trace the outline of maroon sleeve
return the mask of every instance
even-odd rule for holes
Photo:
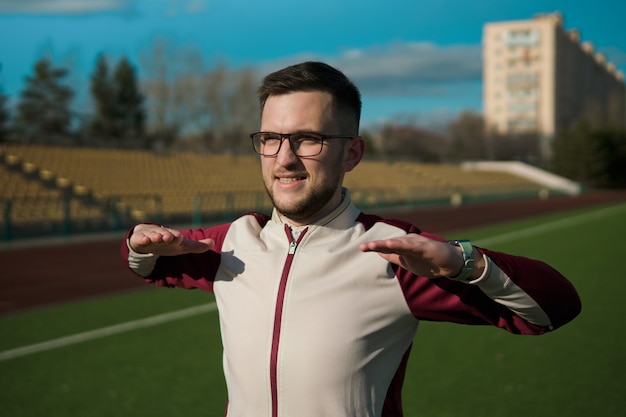
[[[183,232],[183,236],[188,239],[198,240],[208,238],[214,239],[216,245],[210,250],[201,254],[190,254],[175,256],[161,256],[157,261],[155,267],[150,275],[143,278],[148,282],[160,286],[192,289],[196,288],[212,292],[214,279],[220,264],[222,245],[231,223],[221,225],[208,228],[187,230]],[[129,251],[126,242],[132,232],[132,228],[127,234],[121,248],[122,259],[128,265]]]
[[[404,292],[408,304],[415,316],[425,320],[448,321],[469,324],[490,324],[516,334],[541,334],[559,327],[569,322],[579,314],[581,309],[581,301],[573,285],[561,274],[552,267],[541,261],[478,248],[479,252],[486,255],[519,287],[535,301],[548,316],[551,322],[552,327],[542,327],[526,321],[502,305],[489,298],[475,285],[470,285],[445,278],[433,279],[416,276],[410,272],[398,267],[396,273]],[[422,233],[422,235],[441,241],[446,240],[436,235]]]
[[[550,319],[555,329],[569,322],[579,314],[582,308],[579,296],[572,283],[551,266],[541,261],[519,256],[514,256],[485,249],[479,248],[480,252],[487,255],[513,282],[521,288],[534,300],[538,303]]]
[[[581,301],[573,285],[561,274],[553,268],[541,261],[478,248],[481,253],[487,255],[510,279],[536,302],[548,316],[552,325],[548,327],[539,326],[525,320],[501,304],[497,303],[482,292],[478,286],[459,282],[446,278],[430,279],[416,275],[396,265],[392,265],[400,284],[409,308],[418,319],[437,321],[446,321],[467,324],[487,324],[496,326],[516,334],[541,334],[555,329],[567,323],[577,316],[581,310]],[[407,233],[418,233],[433,240],[446,241],[441,236],[421,231],[412,224],[402,221],[385,219],[375,216],[361,214],[359,220],[368,227],[379,221],[399,227]]]

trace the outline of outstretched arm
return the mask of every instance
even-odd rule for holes
[[[206,229],[198,229],[182,231],[164,226],[153,224],[137,224],[127,235],[121,249],[122,258],[126,261],[129,268],[148,282],[161,286],[191,288],[200,288],[212,292],[212,283],[216,272],[220,264],[220,251],[222,239],[228,228],[228,224],[218,226]]]
[[[139,254],[153,254],[159,256],[173,256],[191,253],[202,253],[208,251],[213,247],[214,243],[213,239],[209,239],[193,240],[185,238],[182,233],[178,230],[152,224],[138,224],[134,228],[128,242],[130,249]]]
[[[515,333],[538,334],[559,327],[573,319],[581,310],[580,300],[572,284],[556,270],[540,261],[474,247],[472,255],[475,262],[471,273],[464,283],[454,280],[463,265],[463,256],[459,247],[450,244],[437,236],[421,235],[411,233],[400,237],[367,242],[360,245],[361,251],[374,251],[387,261],[400,266],[406,273],[430,279],[446,276],[453,279],[435,282],[431,285],[411,278],[401,279],[401,285],[406,285],[409,305],[416,316],[427,319],[474,323],[487,322]],[[496,304],[486,303],[487,297]],[[501,307],[514,314],[506,313]]]
[[[411,233],[400,237],[367,242],[360,245],[360,251],[374,251],[389,262],[396,264],[418,275],[430,278],[441,277],[456,277],[464,264],[463,255],[460,247],[444,242],[428,238],[418,234]],[[475,247],[472,254],[474,261],[474,268],[467,280],[472,280],[480,277],[485,270],[485,260]]]

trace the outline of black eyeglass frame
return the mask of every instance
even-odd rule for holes
[[[262,156],[275,156],[279,153],[285,139],[289,140],[290,147],[296,156],[305,157],[311,157],[319,155],[322,152],[324,140],[331,139],[353,139],[357,136],[337,135],[329,135],[316,132],[307,132],[281,133],[261,131],[250,134],[250,137],[252,141],[252,146],[256,153]],[[320,141],[319,151],[315,154],[299,155],[297,151],[293,147],[292,137],[297,135],[308,135]],[[277,135],[280,139],[280,143],[275,153],[269,154],[259,152],[255,144],[255,136],[259,135],[261,134],[266,134]]]

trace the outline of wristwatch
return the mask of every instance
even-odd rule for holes
[[[452,240],[447,242],[453,246],[458,246],[461,248],[464,264],[460,271],[457,275],[448,277],[451,279],[461,281],[467,281],[467,279],[470,275],[473,270],[475,262],[473,255],[473,246],[469,240]]]

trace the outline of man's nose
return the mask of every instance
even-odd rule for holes
[[[294,152],[292,148],[290,140],[287,138],[282,138],[282,143],[278,153],[276,156],[278,165],[285,166],[291,165],[298,161],[298,157]]]

